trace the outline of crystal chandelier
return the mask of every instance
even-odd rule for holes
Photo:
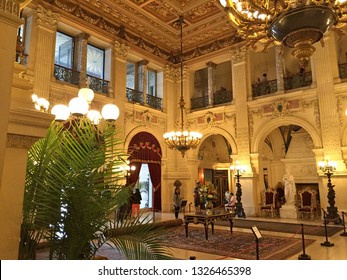
[[[192,131],[184,130],[184,114],[185,104],[183,92],[183,29],[184,21],[181,15],[178,20],[174,22],[180,26],[180,37],[181,41],[180,54],[180,76],[181,80],[180,99],[179,103],[180,113],[180,129],[182,130],[176,131],[168,132],[163,135],[165,141],[169,148],[181,152],[182,157],[184,157],[186,151],[196,148],[200,142],[202,135],[201,133]]]
[[[346,14],[347,10],[347,0],[279,0],[275,1],[265,0],[219,0],[227,13],[229,18],[239,35],[248,41],[248,44],[253,46],[258,42],[267,46],[272,42],[278,45],[283,45],[293,49],[292,55],[300,61],[300,66],[304,68],[307,66],[310,57],[315,51],[313,44],[321,40],[324,35],[329,29],[342,27],[345,23],[347,18]]]
[[[78,97],[73,98],[70,100],[68,105],[62,104],[57,104],[52,107],[51,113],[55,116],[55,120],[58,121],[63,122],[69,119],[70,116],[79,117],[86,116],[97,126],[102,118],[108,121],[115,121],[119,116],[119,108],[114,104],[108,104],[104,105],[100,113],[99,111],[91,109],[91,103],[94,98],[94,93],[92,89],[88,88],[81,88],[78,93]],[[32,94],[32,100],[36,109],[45,112],[47,112],[49,108],[49,103],[46,99],[42,98],[38,98],[37,94]]]

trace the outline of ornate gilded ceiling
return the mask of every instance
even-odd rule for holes
[[[175,54],[179,50],[180,44],[180,31],[174,23],[180,15],[184,15],[185,25],[183,31],[183,45],[185,60],[200,56],[230,46],[240,40],[234,36],[234,30],[228,20],[227,16],[218,0],[105,0],[48,0],[44,1],[46,6],[52,5],[55,10],[70,16],[75,16],[77,21],[83,21],[87,24],[91,24],[100,29],[131,44],[135,45],[161,58],[175,63]]]

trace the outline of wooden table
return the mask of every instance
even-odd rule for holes
[[[214,227],[215,221],[219,219],[224,219],[222,218],[229,220],[230,224],[230,231],[232,235],[233,221],[234,214],[229,212],[223,212],[221,213],[209,215],[203,213],[199,214],[185,214],[184,217],[186,236],[187,238],[188,236],[188,227],[189,223],[199,224],[203,224],[205,229],[205,237],[207,241],[208,239],[208,228],[209,224],[211,224],[212,232],[213,235],[214,233]]]

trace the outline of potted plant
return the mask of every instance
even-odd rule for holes
[[[125,221],[121,223],[115,223],[109,218],[116,208],[127,202],[130,195],[130,188],[123,185],[124,175],[119,167],[124,163],[123,159],[125,155],[120,147],[122,143],[118,137],[118,131],[112,124],[106,123],[102,125],[96,126],[85,117],[73,119],[65,123],[53,122],[47,132],[47,136],[36,143],[29,149],[23,206],[19,259],[35,259],[35,253],[39,243],[45,240],[50,248],[49,259],[93,259],[102,245],[107,244],[123,253],[129,259],[166,259],[171,257],[164,243],[158,243],[154,237],[161,231],[152,231],[153,223],[136,221]],[[113,229],[113,235],[108,233]]]

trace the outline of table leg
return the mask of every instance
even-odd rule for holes
[[[188,237],[188,222],[186,222],[185,225],[185,229],[186,237]]]
[[[213,233],[214,235],[214,222],[211,222],[212,235]]]
[[[207,241],[208,239],[208,224],[205,223],[204,225],[205,229],[205,237]]]

